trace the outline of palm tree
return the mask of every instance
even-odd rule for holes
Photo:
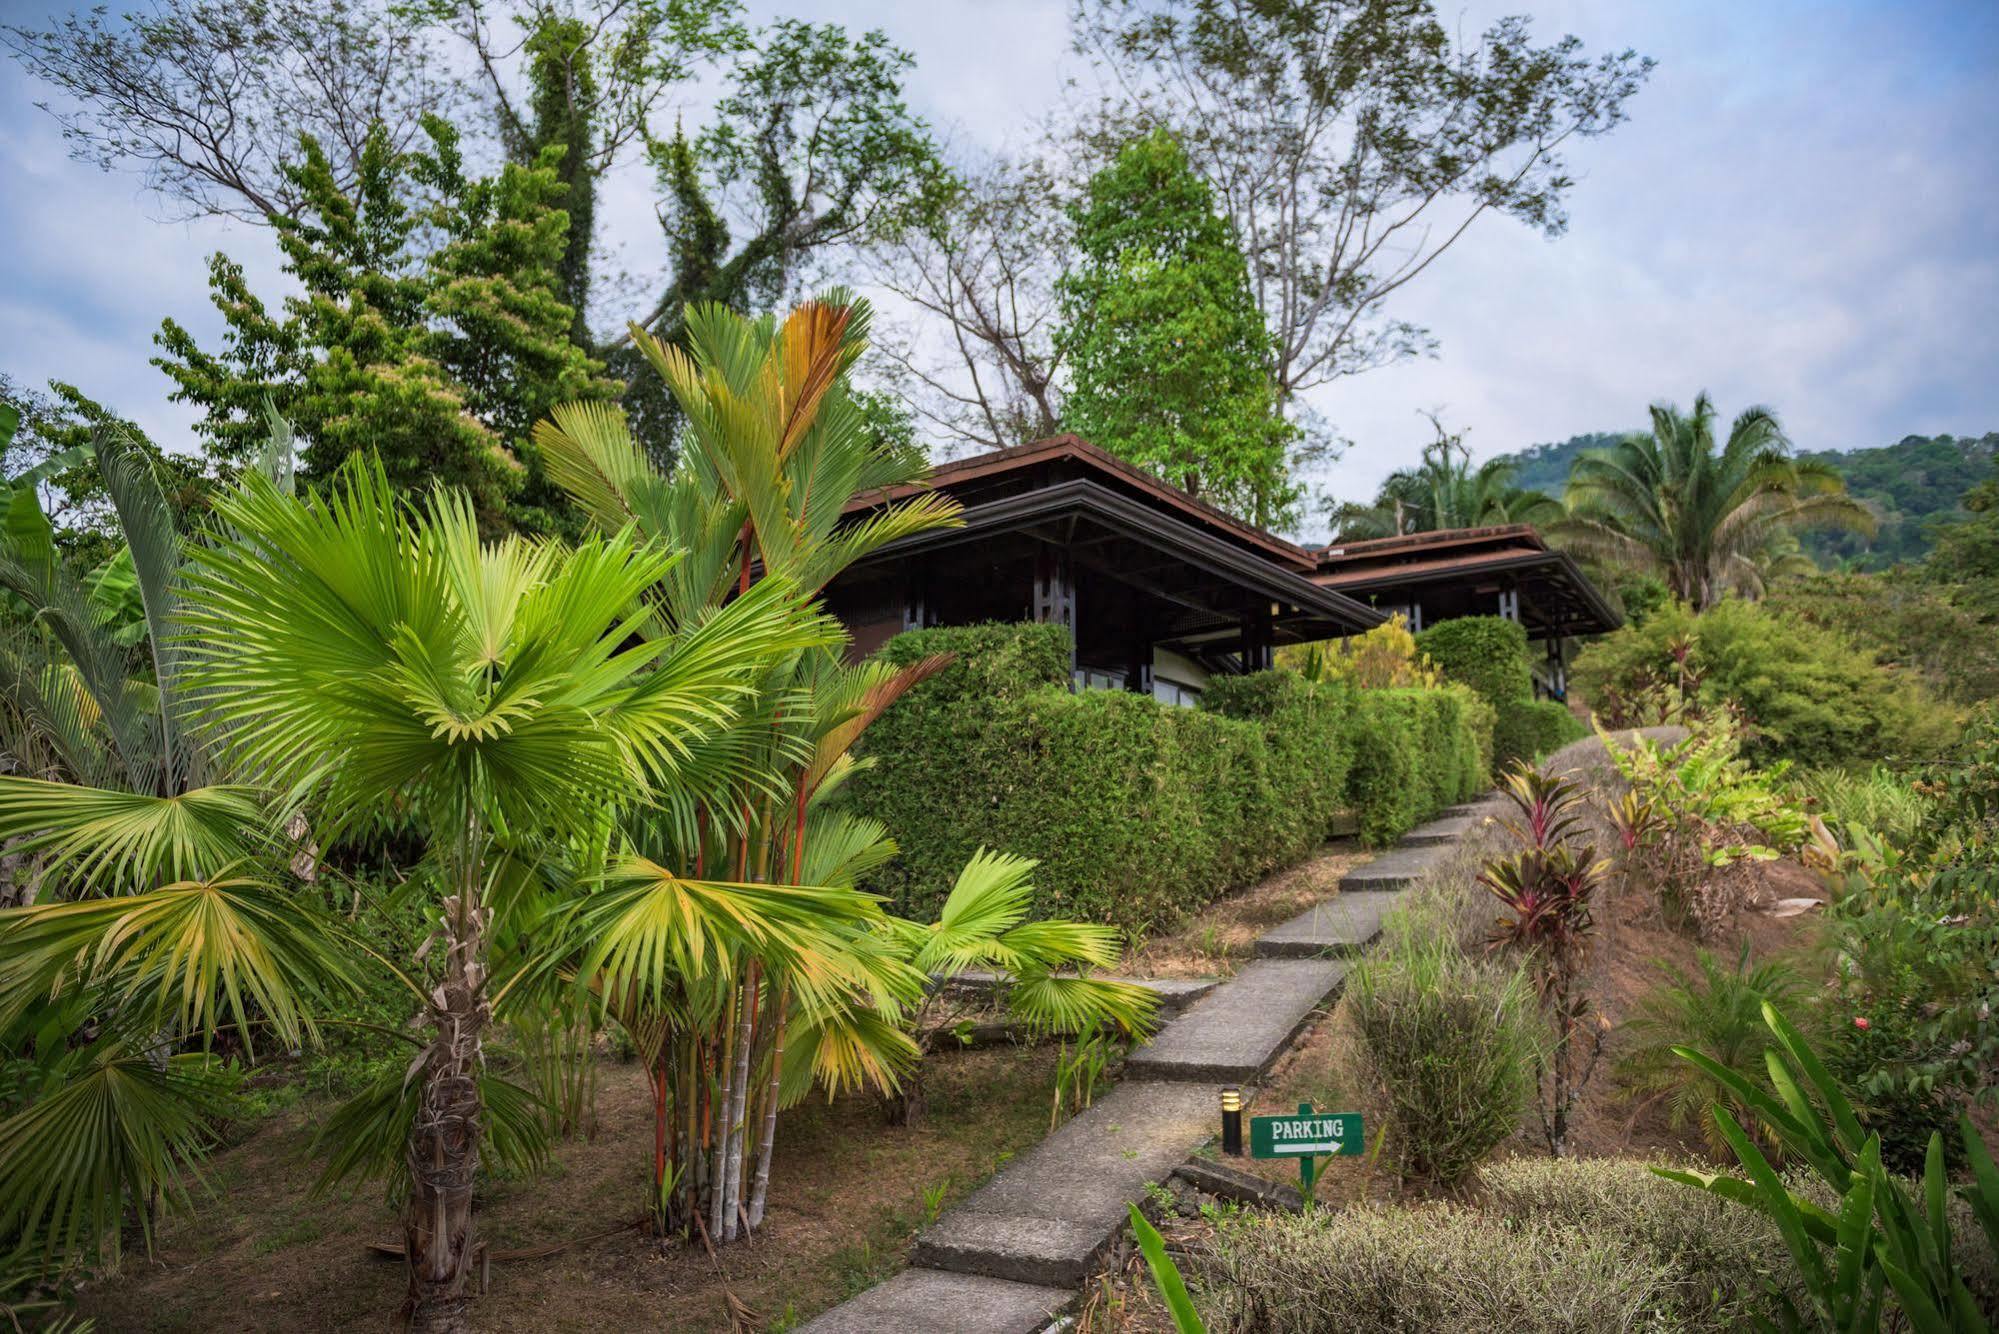
[[[1560,544],[1582,556],[1660,577],[1674,595],[1701,611],[1730,591],[1754,597],[1762,591],[1765,571],[1789,534],[1827,526],[1872,533],[1874,516],[1846,493],[1839,473],[1827,463],[1795,458],[1775,416],[1767,408],[1751,407],[1737,416],[1724,443],[1716,448],[1714,406],[1703,392],[1689,415],[1665,403],[1652,407],[1652,433],[1631,435],[1611,449],[1587,452],[1573,465],[1565,496],[1567,516],[1548,530]]]
[[[830,643],[776,665],[760,687],[762,705],[710,742],[740,777],[732,792],[671,813],[623,821],[613,881],[584,889],[579,976],[610,996],[610,1008],[648,1061],[655,1103],[654,1204],[662,1235],[702,1233],[718,1243],[746,1235],[763,1222],[778,1112],[811,1089],[895,1088],[922,1054],[907,1030],[929,983],[910,931],[853,889],[860,875],[895,853],[885,829],[838,809],[828,800],[854,766],[849,749],[894,700],[949,661],[937,657],[899,668],[877,661],[849,665]],[[846,507],[855,496],[923,480],[922,457],[878,444],[845,375],[864,347],[869,308],[838,292],[776,320],[750,320],[715,305],[689,309],[685,352],[633,329],[635,343],[666,381],[689,426],[685,454],[672,476],[658,474],[615,410],[598,404],[561,407],[536,433],[550,472],[603,533],[635,528],[688,552],[659,590],[672,619],[703,616],[777,577],[811,598],[851,562],[902,536],[957,522],[956,502],[927,491],[851,522]],[[1097,1024],[1134,1011],[1132,998],[1092,979],[1064,979],[1073,985],[1020,989],[1023,1002],[1064,1000],[1069,1008],[1039,1010],[1053,1023]],[[672,888],[682,878],[722,864],[732,871],[734,904],[695,904]],[[712,953],[682,957],[668,947],[674,932],[711,943]],[[697,924],[728,913],[739,927],[725,934],[695,934]]]
[[[410,1065],[406,1099],[373,1097],[374,1125],[400,1130],[407,1173],[404,1229],[410,1281],[407,1314],[420,1328],[463,1328],[467,1278],[477,1257],[470,1204],[488,1110],[482,1093],[483,1035],[508,990],[492,952],[525,871],[600,837],[606,817],[627,806],[725,786],[701,746],[753,705],[773,661],[834,640],[833,624],[802,612],[788,582],[775,578],[709,614],[670,624],[650,597],[679,557],[629,531],[570,548],[513,537],[482,543],[471,502],[447,491],[414,508],[394,494],[378,462],[355,460],[322,495],[301,502],[256,475],[217,505],[218,537],[194,553],[186,594],[187,661],[198,714],[234,770],[316,812],[329,839],[394,821],[419,830],[428,848],[415,874],[432,886],[440,911],[409,988],[422,1004],[430,1035]]]
[[[29,867],[0,913],[0,1045],[35,1071],[21,1105],[0,1124],[0,1231],[53,1260],[117,1238],[120,1214],[129,1204],[149,1238],[153,1201],[183,1199],[182,1175],[210,1141],[209,1125],[233,1078],[209,1048],[222,1027],[249,1054],[264,1033],[290,1048],[309,1038],[328,999],[352,986],[353,967],[340,935],[302,888],[291,811],[216,769],[207,748],[190,738],[183,656],[172,634],[184,548],[148,459],[120,431],[100,431],[91,447],[123,531],[148,633],[135,646],[89,597],[84,579],[60,555],[31,485],[14,488],[0,560],[0,583],[28,615],[0,643],[0,731],[12,771],[0,775],[0,836],[14,865]]]
[[[1420,465],[1392,473],[1383,483],[1372,505],[1344,504],[1331,508],[1336,540],[1353,541],[1412,533],[1512,523],[1543,523],[1561,515],[1560,503],[1540,491],[1513,484],[1514,465],[1503,459],[1493,459],[1473,469],[1460,436],[1444,434],[1440,428],[1437,439],[1424,448]]]

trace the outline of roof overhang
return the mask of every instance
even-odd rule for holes
[[[971,505],[963,513],[961,526],[915,534],[880,548],[854,567],[857,571],[987,540],[1002,533],[1033,532],[1073,543],[1082,528],[1111,534],[1199,569],[1279,608],[1273,618],[1297,639],[1327,638],[1359,632],[1382,622],[1384,615],[1341,591],[1323,586],[1300,572],[1097,481],[1083,477]],[[1171,588],[1148,590],[1171,598]],[[1110,568],[1110,577],[1127,577]]]
[[[1397,564],[1377,563],[1375,544],[1357,544],[1329,550],[1314,581],[1354,598],[1395,605],[1477,593],[1482,584],[1500,578],[1525,594],[1522,616],[1532,634],[1564,637],[1609,632],[1622,624],[1622,619],[1568,553],[1543,547],[1536,536],[1532,545],[1521,544],[1505,550],[1436,556]]]

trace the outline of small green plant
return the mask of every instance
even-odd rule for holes
[[[1134,1204],[1128,1204],[1129,1220],[1156,1287],[1167,1306],[1179,1334],[1206,1334],[1206,1327],[1194,1306],[1177,1266],[1166,1253],[1163,1238]]]
[[[934,1224],[940,1215],[951,1184],[948,1179],[931,1187],[925,1188],[922,1193],[924,1209],[924,1220],[926,1225]]]
[[[1533,1090],[1533,1064],[1539,1053],[1533,987],[1521,969],[1466,957],[1453,940],[1398,934],[1392,948],[1355,968],[1341,1010],[1355,1039],[1358,1073],[1380,1106],[1384,1133],[1392,1128],[1393,1157],[1400,1174],[1448,1185],[1461,1180],[1517,1128]]]
[[[1698,950],[1693,973],[1667,962],[1659,965],[1666,982],[1645,996],[1626,1028],[1634,1043],[1619,1065],[1634,1094],[1664,1101],[1675,1130],[1697,1118],[1709,1147],[1720,1153],[1727,1145],[1709,1111],[1712,1106],[1726,1106],[1740,1123],[1761,1127],[1747,1107],[1698,1068],[1677,1057],[1676,1046],[1691,1047],[1761,1087],[1764,1055],[1772,1040],[1760,1010],[1765,1001],[1791,1009],[1801,1000],[1804,987],[1789,965],[1767,960],[1753,965],[1746,940],[1732,967],[1707,950]],[[1759,1142],[1769,1148],[1776,1142],[1768,1133],[1758,1133]]]
[[[1060,1122],[1065,1104],[1072,1115],[1092,1106],[1096,1086],[1116,1050],[1116,1040],[1109,1032],[1099,1032],[1079,1040],[1072,1050],[1065,1040],[1059,1050],[1051,1107],[1050,1126],[1051,1133]]]
[[[1776,1221],[1808,1301],[1802,1312],[1786,1293],[1777,1293],[1787,1328],[1858,1334],[1879,1328],[1885,1288],[1893,1291],[1916,1334],[1987,1334],[1990,1327],[1959,1268],[1951,1223],[1941,1134],[1931,1135],[1917,1198],[1882,1166],[1880,1135],[1865,1132],[1840,1086],[1797,1030],[1766,1000],[1760,1010],[1774,1041],[1765,1056],[1770,1088],[1762,1087],[1700,1052],[1682,1046],[1677,1054],[1701,1068],[1763,1122],[1785,1151],[1836,1195],[1835,1207],[1826,1208],[1790,1187],[1725,1106],[1712,1111],[1718,1128],[1747,1175],[1744,1179],[1666,1168],[1653,1169],[1662,1176],[1762,1211]],[[1972,1181],[1960,1191],[1992,1246],[1999,1250],[1999,1169],[1967,1116],[1959,1124]]]
[[[1915,839],[1929,813],[1930,801],[1916,787],[1910,776],[1877,765],[1862,774],[1834,767],[1800,771],[1794,779],[1798,794],[1810,802],[1828,825],[1849,839],[1863,831],[1896,846]]]

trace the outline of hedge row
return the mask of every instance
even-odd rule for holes
[[[1417,646],[1448,679],[1471,687],[1496,710],[1492,761],[1494,772],[1502,771],[1517,760],[1534,760],[1587,733],[1586,727],[1560,702],[1534,700],[1527,633],[1520,623],[1496,616],[1458,618],[1440,623],[1417,634]]]
[[[1286,671],[1215,680],[1196,710],[1121,691],[1069,692],[1067,631],[1033,624],[921,630],[896,637],[883,652],[898,663],[949,651],[955,663],[906,695],[870,728],[861,751],[868,763],[847,787],[845,801],[886,824],[902,852],[870,885],[902,913],[933,913],[960,866],[983,845],[1037,858],[1037,914],[1109,921],[1140,931],[1164,927],[1216,897],[1307,855],[1328,836],[1341,812],[1353,810],[1366,838],[1381,842],[1485,786],[1491,712],[1463,689],[1361,691],[1309,683]]]

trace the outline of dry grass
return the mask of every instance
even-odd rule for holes
[[[769,1225],[757,1243],[723,1251],[718,1264],[685,1249],[662,1256],[646,1237],[630,1230],[547,1257],[493,1265],[491,1291],[473,1309],[476,1328],[495,1331],[631,1329],[725,1330],[725,1289],[778,1326],[803,1319],[896,1272],[932,1206],[947,1207],[1047,1132],[1054,1048],[996,1047],[939,1054],[930,1077],[927,1120],[913,1130],[889,1129],[870,1097],[808,1103],[786,1114],[780,1128]],[[299,1157],[310,1119],[325,1108],[311,1105],[283,1114],[213,1160],[207,1174],[214,1193],[165,1227],[155,1259],[129,1259],[124,1276],[98,1282],[82,1292],[78,1308],[109,1330],[338,1330],[387,1327],[403,1293],[402,1267],[367,1253],[368,1243],[398,1239],[397,1223],[375,1187],[363,1187],[314,1202],[306,1194],[318,1166]],[[639,1215],[650,1161],[651,1113],[637,1067],[608,1062],[600,1072],[597,1136],[560,1145],[549,1173],[537,1181],[485,1182],[478,1201],[480,1231],[496,1249],[526,1248],[597,1234]]]
[[[1367,860],[1370,854],[1349,842],[1330,844],[1307,861],[1269,876],[1251,888],[1212,903],[1171,932],[1151,937],[1129,951],[1118,969],[1124,975],[1146,977],[1200,977],[1229,975],[1253,957],[1255,940],[1276,925],[1337,894],[1339,881],[1349,870]]]

